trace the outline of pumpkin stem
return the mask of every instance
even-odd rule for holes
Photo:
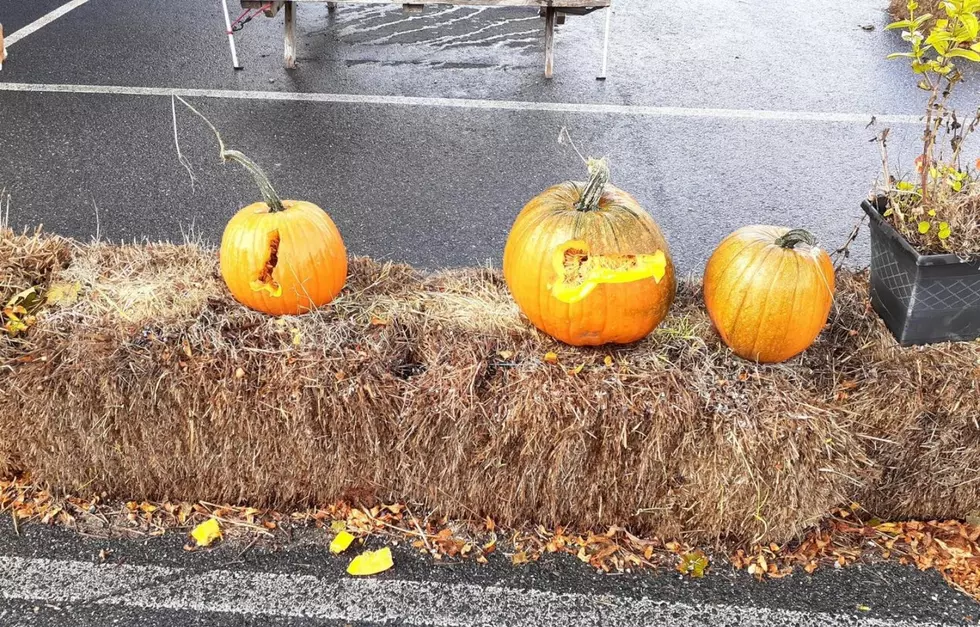
[[[220,154],[223,161],[232,161],[244,167],[252,176],[260,191],[264,202],[270,209],[270,214],[286,210],[282,201],[264,172],[254,161],[239,151],[226,148],[220,133],[208,118],[179,96],[174,97],[187,107],[207,124],[215,135],[219,144]]]
[[[220,153],[224,161],[234,161],[246,169],[252,176],[259,189],[265,204],[269,206],[271,214],[285,210],[282,201],[264,172],[257,164],[248,157],[239,151],[223,149]]]
[[[805,229],[790,229],[787,233],[776,239],[775,243],[784,248],[790,249],[794,248],[797,244],[804,243],[812,247],[817,246],[817,240],[815,236]]]
[[[576,210],[585,212],[598,210],[600,200],[610,179],[610,171],[608,163],[605,158],[599,159],[588,159],[588,167],[590,174],[589,180],[582,194],[581,198],[575,206]]]

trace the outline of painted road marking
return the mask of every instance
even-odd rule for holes
[[[9,48],[18,41],[39,30],[48,24],[61,17],[72,10],[88,2],[90,0],[72,0],[70,1],[29,24],[14,32],[6,38],[6,44]]]
[[[123,564],[97,564],[79,561],[0,556],[0,598],[49,603],[78,603],[193,612],[217,612],[246,616],[300,617],[340,621],[389,622],[446,627],[506,625],[516,627],[535,627],[545,625],[616,625],[626,627],[646,625],[724,626],[778,626],[939,627],[936,623],[882,619],[852,615],[717,604],[693,604],[610,595],[563,593],[492,586],[392,580],[337,578],[329,579],[308,575],[215,569],[209,570]]]
[[[620,115],[630,116],[733,119],[764,121],[855,123],[867,124],[873,117],[868,113],[851,113],[739,109],[667,107],[588,103],[582,104],[568,103],[473,99],[374,95],[261,91],[92,85],[46,84],[0,82],[0,91],[171,97],[258,100],[370,105],[389,105],[409,107],[434,107],[482,110]],[[922,118],[915,115],[876,115],[879,124],[918,124]]]

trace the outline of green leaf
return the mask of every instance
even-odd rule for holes
[[[914,183],[907,181],[899,181],[896,185],[896,189],[903,191],[913,191],[915,187]]]
[[[886,59],[892,60],[890,59],[900,58],[904,57],[905,58],[913,58],[916,56],[912,53],[900,53],[896,52],[896,53],[887,54]]]
[[[945,55],[949,48],[951,39],[951,35],[943,30],[933,29],[925,41],[929,45],[930,45],[941,55]]]
[[[957,41],[962,42],[972,41],[976,39],[978,32],[980,32],[980,23],[975,15],[968,13],[960,14],[960,19],[961,25],[953,31],[953,36]]]
[[[953,181],[952,181],[950,185],[953,190],[957,192],[961,191],[963,186],[961,181],[955,180]]]
[[[886,30],[905,29],[913,26],[913,22],[909,20],[902,20],[900,21],[892,22],[885,27]]]
[[[928,233],[931,228],[931,223],[924,221],[920,221],[918,224],[918,231],[920,234],[924,234]]]
[[[953,48],[945,55],[950,58],[965,58],[971,61],[980,62],[980,55],[977,51],[960,48]]]
[[[939,227],[938,236],[940,240],[944,240],[948,239],[951,234],[951,230],[949,224],[946,222],[940,222]]]
[[[687,574],[694,578],[700,578],[704,577],[705,571],[709,565],[709,561],[706,555],[699,550],[685,553],[680,556],[680,562],[676,569],[683,574]]]
[[[918,28],[924,24],[934,16],[929,13],[927,13],[920,16],[913,21],[914,25]]]

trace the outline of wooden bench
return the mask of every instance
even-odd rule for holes
[[[538,7],[545,20],[545,77],[552,78],[554,63],[554,32],[556,23],[563,23],[565,15],[581,15],[610,6],[613,0],[415,0],[409,3],[398,0],[338,0],[327,3],[329,11],[334,11],[339,3],[344,2],[358,4],[383,4],[402,5],[403,9],[410,12],[418,12],[423,10],[425,5],[434,4],[468,6]],[[269,17],[274,17],[282,8],[284,12],[284,56],[285,66],[291,69],[295,67],[296,55],[296,3],[301,2],[314,2],[322,0],[239,0],[243,9],[265,9],[264,14]],[[237,68],[237,56],[231,39],[232,53]],[[226,9],[226,20],[231,38],[231,26],[227,19]]]

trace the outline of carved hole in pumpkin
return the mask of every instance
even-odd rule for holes
[[[564,252],[564,259],[563,263],[564,271],[564,275],[561,280],[568,285],[573,286],[579,285],[584,282],[587,275],[587,265],[590,259],[587,251],[573,247],[569,247]]]
[[[558,280],[551,288],[552,294],[561,301],[568,303],[574,303],[586,297],[597,285],[605,283],[626,283],[652,277],[658,282],[663,278],[666,270],[666,257],[662,251],[657,251],[651,255],[622,254],[592,255],[587,244],[580,240],[571,240],[559,248],[554,261]]]
[[[256,291],[267,290],[272,296],[279,297],[282,292],[281,285],[274,279],[273,274],[278,262],[278,252],[281,241],[279,230],[275,230],[270,233],[268,246],[269,248],[269,256],[256,280],[252,282],[252,289]]]
[[[624,273],[636,270],[640,265],[640,261],[637,255],[606,255],[590,256],[589,252],[575,247],[570,247],[564,251],[564,274],[561,281],[569,286],[577,286],[589,279],[596,270],[605,270],[611,273]]]

